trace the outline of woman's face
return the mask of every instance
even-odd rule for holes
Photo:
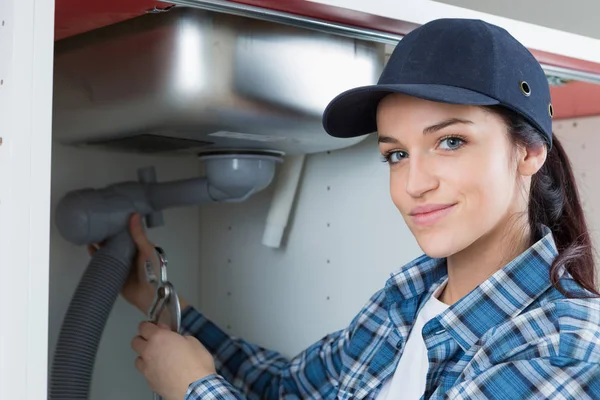
[[[444,104],[426,101],[412,97],[394,94],[388,96],[380,103],[377,118],[380,151],[389,164],[391,197],[423,251],[431,257],[447,257],[465,249],[484,236],[492,236],[511,215],[526,211],[527,203],[522,184],[539,166],[532,166],[531,155],[514,151],[503,120],[498,116],[479,107]]]

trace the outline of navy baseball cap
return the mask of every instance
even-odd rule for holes
[[[333,137],[348,138],[369,134],[377,131],[376,114],[379,102],[389,93],[400,93],[432,101],[454,104],[489,106],[500,105],[518,113],[544,134],[550,149],[552,142],[552,109],[549,85],[545,73],[536,59],[526,48],[504,29],[480,20],[464,19],[439,19],[427,23],[412,31],[397,44],[379,79],[378,84],[350,89],[335,97],[326,108],[323,115],[323,125],[327,133]]]

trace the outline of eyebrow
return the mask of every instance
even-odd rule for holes
[[[431,126],[427,127],[423,130],[423,134],[427,135],[438,131],[450,126],[457,124],[473,124],[473,121],[457,118],[451,118]],[[395,144],[399,142],[396,138],[388,136],[379,136],[378,141],[380,143],[388,143]]]

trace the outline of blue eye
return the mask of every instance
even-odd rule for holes
[[[447,137],[440,141],[440,148],[442,148],[446,150],[455,150],[459,148],[464,142],[465,141],[457,137]],[[448,144],[446,148],[443,147],[442,143],[444,143]]]
[[[408,153],[401,151],[391,151],[384,156],[384,160],[383,161],[388,163],[391,164],[395,164],[403,160],[403,159],[408,157]]]

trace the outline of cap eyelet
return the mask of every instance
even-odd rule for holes
[[[548,108],[549,116],[552,118],[554,114],[554,112],[553,107],[551,103],[549,103]]]
[[[522,92],[525,96],[529,97],[531,93],[531,89],[529,85],[526,81],[521,81],[520,84],[520,88]]]

